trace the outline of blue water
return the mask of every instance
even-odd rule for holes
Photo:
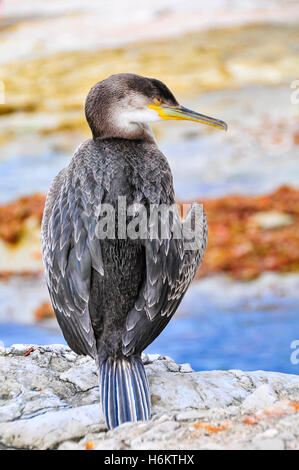
[[[290,358],[293,351],[290,346],[294,340],[299,340],[299,324],[298,305],[293,299],[281,298],[263,299],[262,303],[257,301],[249,305],[235,304],[218,306],[214,301],[203,298],[198,301],[198,295],[195,290],[191,288],[181,305],[178,315],[174,317],[166,328],[156,340],[147,348],[146,352],[157,353],[170,356],[178,363],[188,362],[196,370],[231,369],[276,371],[295,374],[299,374],[299,365],[292,364]],[[42,327],[0,323],[0,338],[6,346],[16,343],[26,343],[43,344],[64,343],[64,339],[60,333]],[[190,311],[194,312],[191,316]]]
[[[43,328],[35,326],[22,325],[11,323],[0,323],[0,341],[7,347],[13,344],[36,344],[40,345],[53,344],[58,344],[62,343],[66,344],[63,337],[60,333],[53,332]]]
[[[287,373],[299,374],[299,365],[293,365],[289,359],[293,351],[290,347],[295,338],[299,339],[299,330],[298,311],[269,312],[235,312],[231,314],[214,311],[208,311],[204,314],[185,318],[175,318],[166,329],[146,351],[151,352],[158,352],[172,357],[179,363],[189,362],[195,370],[232,369],[277,371]],[[297,337],[293,335],[297,332]]]
[[[68,164],[70,157],[67,155],[54,152],[50,152],[35,156],[18,156],[7,158],[0,162],[1,185],[0,192],[0,203],[3,204],[21,196],[30,195],[36,192],[46,193],[49,188],[51,182],[58,172],[61,169]]]

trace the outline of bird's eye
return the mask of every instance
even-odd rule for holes
[[[154,100],[153,100],[155,105],[161,105],[162,101],[160,98],[154,98]]]

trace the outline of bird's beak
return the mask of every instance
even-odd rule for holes
[[[218,128],[223,130],[227,130],[227,125],[224,121],[201,114],[188,109],[182,106],[176,106],[170,107],[172,106],[154,105],[149,105],[148,107],[156,111],[162,119],[167,120],[172,120],[170,119],[179,120],[187,120],[196,122],[204,124]]]

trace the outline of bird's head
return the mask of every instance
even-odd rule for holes
[[[86,118],[95,138],[105,138],[116,137],[132,139],[142,138],[149,133],[148,123],[164,120],[189,120],[226,130],[227,126],[225,122],[190,110],[180,105],[172,93],[165,84],[158,80],[128,73],[123,73],[111,76],[93,86],[87,96],[85,107]]]

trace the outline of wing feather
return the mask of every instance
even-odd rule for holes
[[[104,194],[98,186],[99,182],[91,171],[80,177],[72,177],[67,170],[62,170],[54,180],[47,196],[42,226],[42,249],[47,283],[54,310],[67,343],[75,352],[96,357],[96,343],[88,308],[91,272],[92,268],[104,275],[103,263],[100,242],[95,236],[95,231],[98,218],[97,209],[101,202],[100,196]]]
[[[186,233],[185,227],[193,213],[196,205],[192,205],[183,222],[182,223],[178,215],[172,220],[170,238],[164,239],[152,240],[148,238],[145,242],[146,264],[146,277],[134,307],[128,314],[126,324],[126,330],[123,336],[123,353],[127,355],[140,353],[158,336],[168,323],[178,307],[189,285],[193,279],[201,263],[206,248],[207,238],[207,223],[204,211],[203,216],[199,229],[201,234],[197,241],[197,249],[185,249]],[[167,223],[166,219],[160,218],[160,224]],[[180,238],[173,235],[180,233]]]

